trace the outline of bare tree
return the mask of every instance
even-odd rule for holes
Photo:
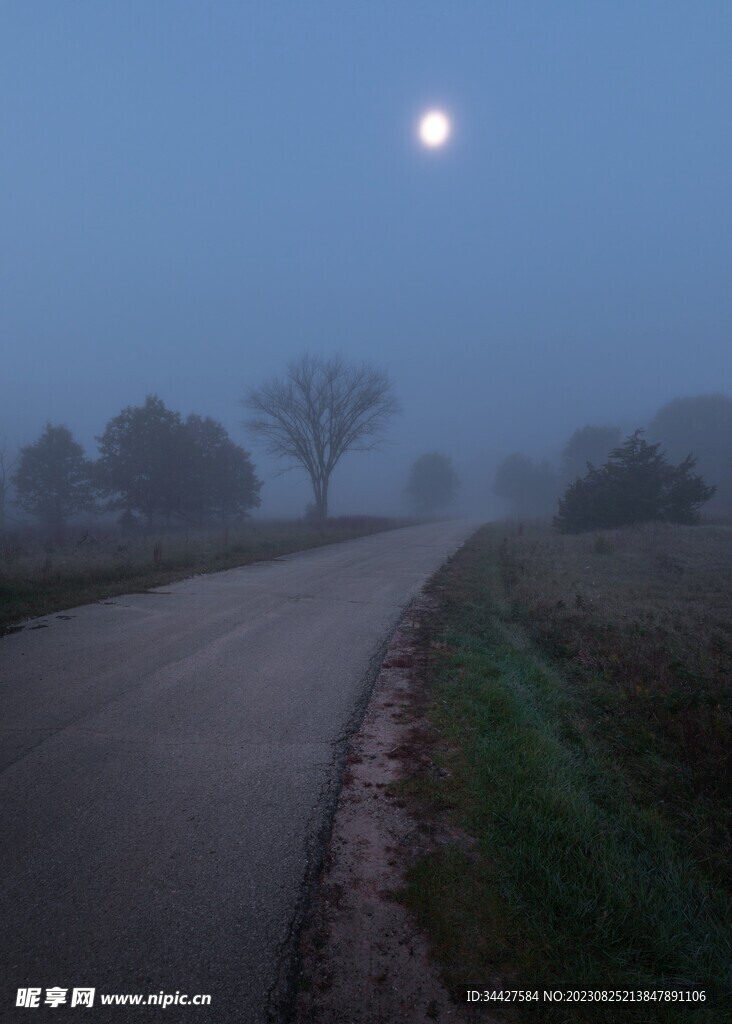
[[[349,365],[340,357],[325,359],[307,354],[289,364],[286,377],[273,379],[248,394],[242,403],[254,414],[245,424],[250,432],[264,440],[269,454],[288,459],[306,470],[312,484],[317,518],[326,518],[328,510],[328,492],[331,475],[341,457],[347,452],[373,450],[379,446],[381,435],[388,422],[399,410],[399,404],[393,395],[391,384],[386,374],[368,365]]]

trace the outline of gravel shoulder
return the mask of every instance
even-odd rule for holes
[[[391,787],[417,770],[429,770],[425,720],[421,716],[421,695],[419,630],[421,617],[429,612],[430,599],[423,593],[414,601],[391,640],[360,729],[352,738],[341,790],[316,893],[301,940],[301,964],[295,1021],[299,1024],[424,1024],[428,1021],[475,1022],[474,1012],[453,1002],[429,956],[427,937],[419,933],[409,911],[397,900],[410,864],[440,843],[464,840],[444,823],[418,821]]]

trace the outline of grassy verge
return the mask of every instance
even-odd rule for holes
[[[361,516],[331,519],[321,527],[294,521],[249,522],[224,534],[219,530],[177,531],[130,535],[117,530],[68,530],[65,537],[51,541],[30,529],[8,536],[0,550],[0,636],[22,620],[133,591],[146,590],[198,574],[218,571],[408,525],[405,520]]]
[[[591,647],[591,636],[607,637],[612,615],[621,641],[620,617],[600,602],[579,626],[575,614],[588,605],[582,592],[566,628],[558,625],[570,602],[558,607],[547,594],[577,553],[571,540],[548,556],[554,538],[546,531],[508,541],[500,525],[483,528],[438,576],[433,587],[439,606],[425,636],[430,716],[434,729],[432,758],[441,770],[406,787],[419,812],[428,818],[442,812],[477,842],[454,842],[423,858],[412,868],[404,898],[423,922],[449,986],[458,991],[467,984],[478,988],[668,990],[706,989],[712,1003],[676,1005],[664,1002],[490,1006],[509,1020],[584,1021],[730,1021],[732,921],[728,876],[722,871],[729,820],[728,795],[720,785],[708,762],[698,744],[682,745],[676,728],[691,704],[661,675],[654,695],[654,675],[647,670],[636,702],[625,659],[614,645]],[[680,641],[676,628],[672,656],[686,667],[679,671],[699,710],[704,705],[690,680],[713,702],[709,730],[723,730],[730,699],[712,662],[700,673],[693,636]],[[617,575],[616,589],[633,574],[600,564],[591,583]],[[626,601],[624,612],[631,622],[639,609]],[[645,576],[642,567],[636,581],[647,598]],[[533,571],[535,583],[517,583]],[[714,820],[707,835],[695,830]],[[608,555],[601,543],[596,558]]]

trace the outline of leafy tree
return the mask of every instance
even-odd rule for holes
[[[418,458],[412,466],[407,487],[407,492],[414,506],[418,512],[428,516],[450,504],[454,499],[460,484],[450,457],[437,453],[429,453]]]
[[[732,398],[720,393],[673,399],[658,410],[648,427],[648,435],[654,440],[659,441],[672,459],[683,459],[691,450],[697,456],[699,471],[708,482],[717,487],[716,501],[732,506]]]
[[[11,457],[8,453],[7,442],[3,439],[0,443],[0,532],[4,531],[6,525],[7,513],[7,508],[11,492],[12,480],[11,472],[17,463],[20,455],[17,454]]]
[[[68,428],[62,425],[54,426],[49,423],[36,443],[21,448],[14,480],[17,504],[26,512],[37,517],[46,528],[53,530],[60,529],[73,514],[92,509],[94,504],[94,493],[91,481],[91,463],[86,459],[82,446],[76,442]]]
[[[714,494],[714,488],[706,485],[701,477],[692,473],[696,459],[690,454],[677,466],[670,465],[660,450],[660,443],[650,444],[643,439],[641,430],[637,430],[620,446],[612,451],[608,460],[602,467],[589,466],[587,474],[570,485],[559,503],[559,512],[553,523],[561,533],[575,533],[594,529],[620,527],[653,520],[690,524],[698,521],[700,507]]]
[[[216,519],[225,527],[231,522],[243,518],[250,509],[260,504],[259,492],[262,484],[257,478],[248,452],[233,442],[222,425],[210,417],[204,418],[191,414],[184,423],[192,445],[185,505],[192,518],[200,524],[208,519]]]
[[[567,442],[562,454],[561,472],[565,481],[570,482],[585,475],[588,470],[588,464],[597,465],[604,464],[612,450],[620,444],[621,438],[620,428],[612,426],[593,426],[589,425],[575,431]]]
[[[315,516],[319,519],[327,518],[329,485],[333,471],[344,454],[350,451],[367,451],[378,447],[380,436],[389,420],[400,410],[387,375],[367,365],[349,365],[339,357],[326,359],[311,355],[305,355],[290,364],[284,378],[273,379],[248,394],[243,403],[254,415],[245,424],[252,434],[263,439],[268,453],[288,460],[306,471],[313,487]]]
[[[155,395],[149,395],[143,406],[128,406],[108,423],[103,434],[98,439],[100,457],[96,465],[97,484],[101,492],[110,498],[108,507],[124,509],[126,513],[140,512],[150,528],[157,517],[169,523],[172,517],[183,514],[192,462],[192,443],[179,414],[167,409],[163,401]]]
[[[508,502],[511,515],[530,517],[548,515],[556,502],[558,485],[555,472],[549,463],[545,460],[538,462],[520,453],[513,453],[505,458],[497,467],[494,480],[494,492]]]

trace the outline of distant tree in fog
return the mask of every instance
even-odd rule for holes
[[[691,451],[697,456],[699,470],[708,482],[717,487],[716,501],[732,506],[732,398],[722,394],[707,394],[697,396],[674,399],[659,409],[649,424],[647,432],[650,438],[661,443],[671,458],[682,459]]]
[[[98,439],[100,457],[96,464],[96,479],[100,492],[110,498],[108,508],[124,509],[128,519],[134,513],[141,514],[149,527],[159,518],[169,523],[172,517],[182,514],[185,504],[187,479],[191,461],[191,441],[179,414],[168,409],[160,398],[150,394],[142,407],[129,406],[108,422],[103,434]]]
[[[392,386],[386,374],[368,365],[352,365],[337,357],[326,359],[311,355],[305,355],[290,364],[284,377],[271,380],[248,394],[242,402],[254,415],[244,424],[252,434],[264,440],[267,453],[288,460],[306,470],[313,488],[315,518],[327,518],[329,485],[333,471],[343,455],[350,451],[367,451],[378,447],[382,433],[390,419],[399,411],[399,405],[392,392]]]
[[[575,431],[569,439],[562,453],[561,471],[565,481],[570,482],[579,477],[585,476],[588,471],[588,463],[595,467],[605,463],[611,451],[620,444],[621,432],[619,427],[611,426],[592,426],[588,425]]]
[[[185,502],[186,508],[193,520],[201,524],[213,518],[225,526],[244,517],[250,509],[260,505],[259,493],[262,484],[257,478],[248,452],[233,442],[222,425],[210,417],[205,418],[192,414],[186,419],[185,428],[190,437],[192,448],[190,454]]]
[[[638,430],[620,446],[612,451],[607,462],[599,468],[592,467],[584,477],[570,484],[559,504],[559,512],[553,523],[561,533],[575,533],[595,529],[621,527],[654,520],[685,524],[698,522],[700,507],[714,494],[714,487],[707,486],[700,476],[692,473],[696,460],[690,453],[678,466],[671,465],[660,450],[660,443],[649,444],[642,437],[642,431]]]
[[[74,514],[92,509],[94,504],[94,493],[91,481],[91,464],[85,456],[82,446],[76,442],[68,428],[62,425],[54,426],[49,423],[36,443],[21,447],[14,479],[17,505],[24,511],[37,517],[45,528],[57,531]]]
[[[552,466],[545,460],[538,462],[520,453],[515,453],[505,458],[497,467],[494,480],[494,492],[508,502],[511,515],[517,516],[534,517],[549,515],[555,507],[558,494],[557,476]]]
[[[5,530],[7,515],[7,507],[11,490],[12,478],[12,471],[17,463],[19,456],[10,457],[8,453],[8,448],[7,443],[4,438],[0,443],[0,531]]]
[[[407,487],[407,493],[416,511],[420,514],[431,516],[438,510],[446,507],[454,500],[459,486],[459,481],[451,459],[439,453],[429,453],[419,457],[412,466]]]

